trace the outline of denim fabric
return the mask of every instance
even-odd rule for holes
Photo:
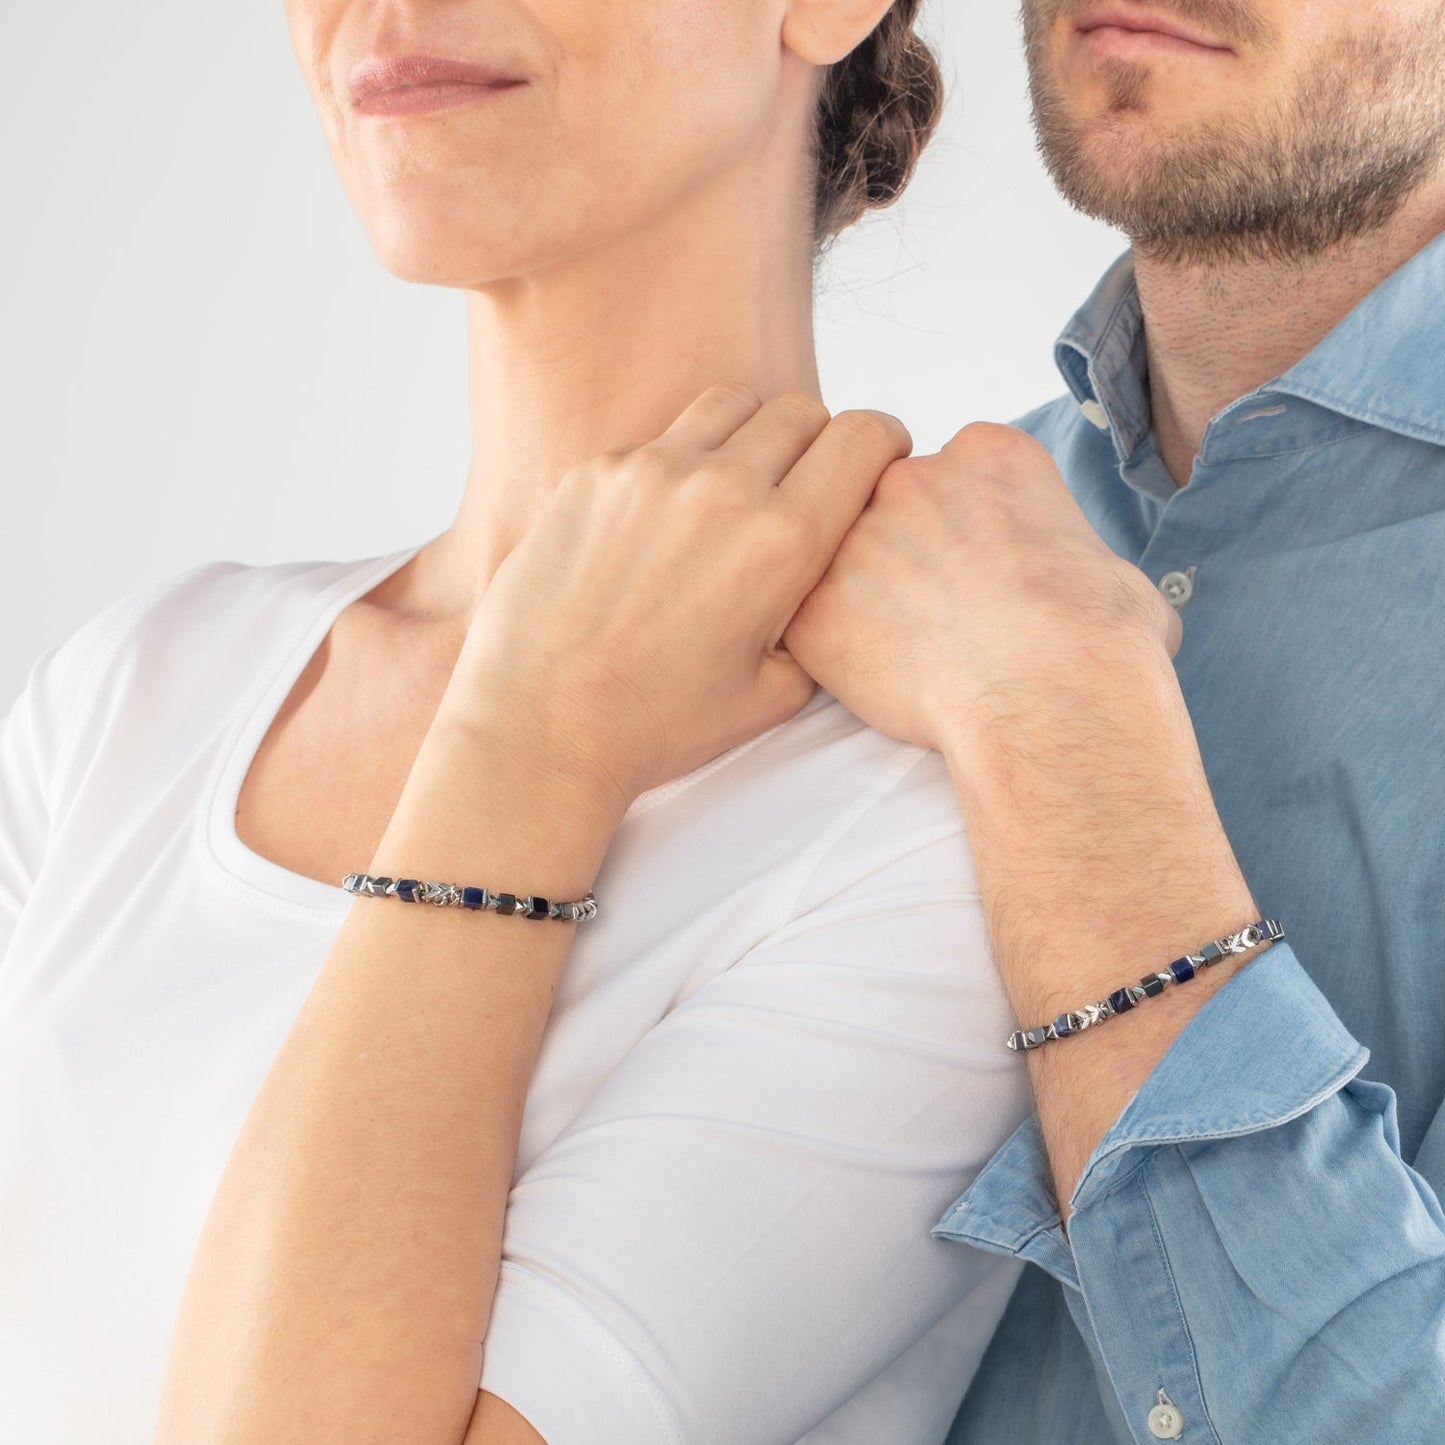
[[[1190,1023],[1093,1156],[1078,1187],[1068,1236],[1061,1228],[1035,1118],[1026,1121],[933,1230],[936,1235],[1030,1261],[948,1438],[955,1444],[1152,1442],[1151,1411],[1171,1402],[1187,1442],[1406,1445],[1445,1442],[1445,836],[1445,237],[1387,280],[1297,367],[1221,412],[1210,425],[1188,487],[1177,489],[1154,448],[1139,300],[1128,255],[1112,269],[1060,338],[1056,356],[1071,394],[1020,423],[1050,447],[1079,501],[1108,543],[1158,582],[1175,572],[1192,579],[1177,667],[1221,815],[1262,911],[1285,922],[1289,938],[1246,967]],[[1121,981],[1168,961],[1161,956],[1121,968]]]

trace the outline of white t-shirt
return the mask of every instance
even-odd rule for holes
[[[799,1441],[937,1445],[1017,1280],[1016,1263],[931,1238],[930,1227],[1029,1110],[1026,1068],[1002,1044],[1013,1023],[987,945],[972,865],[950,781],[938,755],[884,738],[821,690],[796,718],[638,800],[625,817],[596,883],[600,916],[578,928],[529,1096],[481,1385],[512,1403],[552,1445],[742,1445]],[[337,615],[416,553],[416,547],[355,563],[205,564],[120,599],[38,660],[0,732],[0,1438],[15,1445],[150,1445],[181,1287],[213,1194],[247,1111],[351,907],[387,907],[284,869],[248,849],[233,828],[238,788],[268,726]]]

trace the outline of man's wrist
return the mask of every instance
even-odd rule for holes
[[[1092,669],[1062,668],[1046,687],[1016,689],[985,727],[975,718],[944,755],[959,794],[1004,981],[1025,1028],[1096,1000],[1212,939],[1243,927],[1261,917],[1215,808],[1188,713],[1166,653],[1144,647],[1095,659]]]
[[[1197,749],[1171,656],[1156,638],[1133,631],[1120,631],[1105,638],[1082,641],[1047,658],[1034,658],[1028,671],[990,685],[965,708],[939,707],[939,748],[958,788],[979,794],[979,805],[986,805],[991,793],[1008,793],[1029,777],[1044,787],[1053,779],[1078,771],[1070,765],[1078,749],[1105,754],[1121,752],[1129,738],[1141,740],[1151,752],[1182,743],[1197,757]]]

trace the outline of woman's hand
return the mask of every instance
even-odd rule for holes
[[[912,449],[903,424],[881,412],[849,412],[832,419],[820,401],[790,394],[765,404],[743,386],[710,388],[661,438],[627,453],[610,453],[571,470],[498,571],[480,601],[439,714],[444,720],[515,736],[520,728],[562,769],[574,769],[611,789],[623,809],[640,793],[683,774],[795,714],[814,692],[814,680],[778,644],[792,616],[821,578],[885,469]]]
[[[1107,548],[1071,496],[1047,450],[1027,434],[1010,427],[976,424],[963,430],[939,455],[901,460],[887,470],[817,589],[804,602],[784,635],[785,646],[816,680],[872,726],[903,740],[956,756],[969,756],[982,735],[1008,729],[1021,714],[1045,716],[1075,692],[1107,692],[1111,673],[1158,659],[1166,669],[1182,638],[1181,620],[1144,575]]]

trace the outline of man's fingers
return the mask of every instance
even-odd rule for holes
[[[837,415],[778,486],[778,503],[790,509],[808,539],[809,561],[819,577],[866,506],[882,474],[895,462],[911,454],[914,439],[901,421],[885,412],[854,410]]]

